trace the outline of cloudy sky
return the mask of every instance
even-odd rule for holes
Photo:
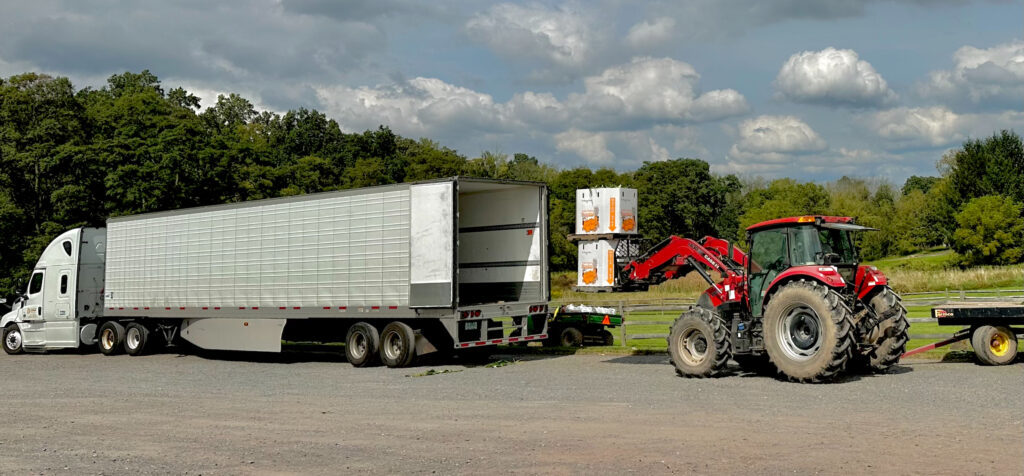
[[[349,132],[387,125],[405,137],[430,137],[472,158],[483,152],[528,153],[556,166],[608,166],[627,171],[646,161],[691,156],[709,161],[717,172],[827,180],[846,174],[900,181],[912,174],[935,174],[935,161],[966,138],[987,136],[1004,127],[1024,131],[1024,9],[1020,2],[952,0],[743,0],[523,2],[375,0],[104,1],[94,0],[4,0],[0,22],[0,76],[35,71],[70,77],[78,87],[101,86],[111,73],[149,69],[168,87],[184,86],[210,105],[219,93],[238,92],[262,109],[280,111],[304,106],[323,110]]]

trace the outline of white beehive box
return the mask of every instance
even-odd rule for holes
[[[578,242],[578,273],[577,286],[582,287],[607,287],[616,285],[615,258],[615,250],[619,240],[598,240]]]
[[[628,188],[593,188],[591,189],[577,189],[576,194],[576,234],[637,234],[637,190]]]

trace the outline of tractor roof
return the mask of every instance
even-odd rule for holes
[[[853,223],[853,217],[824,216],[822,215],[809,215],[807,216],[791,217],[775,219],[762,222],[753,225],[745,229],[749,232],[767,228],[781,227],[791,225],[820,222],[821,223]]]

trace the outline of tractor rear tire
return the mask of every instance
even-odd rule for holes
[[[731,354],[731,343],[726,325],[717,312],[700,307],[692,307],[673,322],[668,340],[668,349],[673,364],[679,376],[704,378],[718,376],[725,373]]]
[[[845,369],[853,350],[852,313],[838,293],[817,282],[802,280],[786,284],[774,294],[765,309],[763,321],[765,346],[770,359],[780,374],[792,381],[813,383],[831,381],[840,375]]]
[[[1011,363],[1017,357],[1018,342],[1014,331],[1006,326],[979,326],[972,332],[971,341],[974,351],[980,362],[986,365],[1005,365]]]
[[[874,296],[868,303],[878,315],[882,315],[896,308],[895,314],[887,319],[879,321],[864,337],[863,343],[872,345],[865,354],[856,353],[854,360],[857,366],[875,373],[884,373],[897,363],[906,349],[906,345],[909,339],[908,333],[909,327],[906,310],[901,303],[898,295],[887,287]]]

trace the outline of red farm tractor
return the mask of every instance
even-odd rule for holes
[[[669,353],[679,376],[710,377],[724,373],[730,357],[749,370],[774,369],[792,381],[819,382],[832,380],[851,367],[881,373],[896,363],[905,349],[909,324],[899,296],[887,286],[887,278],[874,267],[861,265],[851,233],[872,229],[855,224],[850,217],[806,216],[770,220],[747,228],[747,255],[727,241],[708,236],[698,241],[673,236],[622,266],[621,277],[625,287],[639,289],[696,271],[711,285],[693,306],[673,323],[668,341]],[[720,274],[721,280],[714,280],[705,269]]]

